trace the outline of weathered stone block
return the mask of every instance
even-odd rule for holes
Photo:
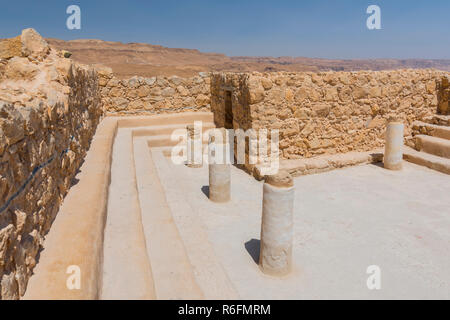
[[[5,39],[0,41],[0,59],[9,59],[13,57],[18,56],[18,57],[22,56],[22,45],[21,38],[19,35],[18,37],[10,39]]]
[[[37,74],[39,70],[37,66],[29,61],[27,58],[19,57],[14,57],[9,60],[8,64],[5,69],[5,77],[9,79],[20,80],[33,80]]]
[[[31,55],[33,56],[42,57],[46,55],[50,49],[48,44],[41,36],[41,35],[31,28],[22,31],[21,39],[22,43],[22,52],[25,57]]]

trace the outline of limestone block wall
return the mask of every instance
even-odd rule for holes
[[[211,74],[211,108],[215,115],[216,126],[224,126],[227,116],[227,95],[231,95],[233,128],[279,129],[280,141],[281,159],[307,158],[322,154],[333,154],[354,151],[368,151],[384,146],[385,122],[391,117],[397,118],[405,123],[405,136],[411,135],[413,121],[437,113],[440,79],[449,73],[435,70],[396,70],[375,72],[368,71],[354,72],[288,73]]]
[[[121,80],[113,76],[112,69],[106,68],[102,68],[99,72],[99,84],[101,88],[104,110],[108,114],[122,115],[133,114],[157,114],[190,111],[210,111],[210,79],[208,73],[199,73],[198,77],[182,78],[176,76],[170,77],[155,77],[151,78],[133,77],[129,79]]]
[[[45,41],[32,29],[27,29],[17,38],[0,42],[0,218],[0,299],[17,299],[24,294],[28,280],[32,273],[45,235],[49,230],[61,204],[70,187],[77,182],[74,177],[83,160],[102,114],[101,100],[98,85],[98,77],[95,70],[74,63],[49,47]]]

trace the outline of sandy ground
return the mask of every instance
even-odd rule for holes
[[[321,174],[295,178],[296,197],[295,204],[294,272],[283,280],[262,275],[256,263],[259,253],[259,246],[262,194],[262,183],[255,180],[239,169],[232,167],[232,202],[225,204],[213,204],[207,199],[208,171],[206,167],[195,169],[174,165],[168,161],[166,169],[159,168],[160,179],[167,191],[183,194],[186,205],[192,208],[191,217],[185,215],[184,219],[198,219],[197,223],[206,231],[215,253],[240,297],[248,299],[450,299],[450,201],[447,194],[450,184],[449,176],[406,162],[403,170],[398,172],[388,171],[377,165],[367,165],[348,168]],[[381,268],[381,290],[369,290],[366,283],[369,276],[366,268],[375,264]],[[176,224],[180,230],[184,224]]]

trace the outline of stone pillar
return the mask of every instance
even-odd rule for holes
[[[274,276],[282,276],[286,275],[291,271],[292,265],[293,225],[294,184],[293,180],[290,174],[281,170],[278,174],[265,177],[265,182],[263,188],[263,203],[261,233],[260,253],[259,264],[263,273]]]
[[[229,145],[227,139],[227,133],[225,129],[214,129],[214,135],[209,136],[209,198],[211,201],[221,203],[227,202],[231,199],[230,192],[231,181],[230,172],[230,165],[227,159]],[[216,141],[217,135],[220,135],[222,141]]]
[[[187,163],[186,165],[191,168],[198,168],[202,167],[203,158],[202,149],[201,132],[199,132],[198,127],[196,131],[195,125],[187,125]]]
[[[450,116],[450,77],[446,76],[443,76],[439,82],[438,85],[438,109],[439,113],[445,115],[449,114]]]
[[[387,128],[386,135],[386,139],[384,159],[384,168],[391,170],[402,170],[403,155],[404,135],[404,125],[400,122],[393,121],[388,123]]]

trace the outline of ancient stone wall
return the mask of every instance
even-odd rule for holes
[[[231,92],[233,127],[245,129],[279,129],[281,158],[288,159],[307,158],[322,154],[333,154],[354,151],[369,151],[384,146],[385,121],[391,117],[397,118],[405,123],[407,137],[411,135],[413,121],[417,120],[436,113],[438,104],[438,90],[437,85],[442,76],[449,73],[433,70],[398,70],[374,72],[367,71],[357,72],[290,73],[211,74],[211,108],[215,115],[216,125],[223,127],[227,116],[226,95]]]
[[[210,111],[210,79],[208,73],[199,73],[198,76],[190,78],[181,78],[176,76],[170,77],[156,77],[150,78],[134,77],[125,80],[121,80],[113,76],[111,68],[103,68],[99,70],[99,84],[101,88],[104,110],[108,114],[120,115],[139,114],[154,114],[169,113],[189,111]]]
[[[65,59],[62,53],[49,48],[46,42],[33,29],[27,29],[17,38],[0,42],[0,289],[0,299],[16,299],[23,295],[32,272],[45,235],[49,230],[61,204],[70,187],[77,182],[73,179],[83,160],[102,113],[97,74],[93,69],[75,64],[69,59]]]

